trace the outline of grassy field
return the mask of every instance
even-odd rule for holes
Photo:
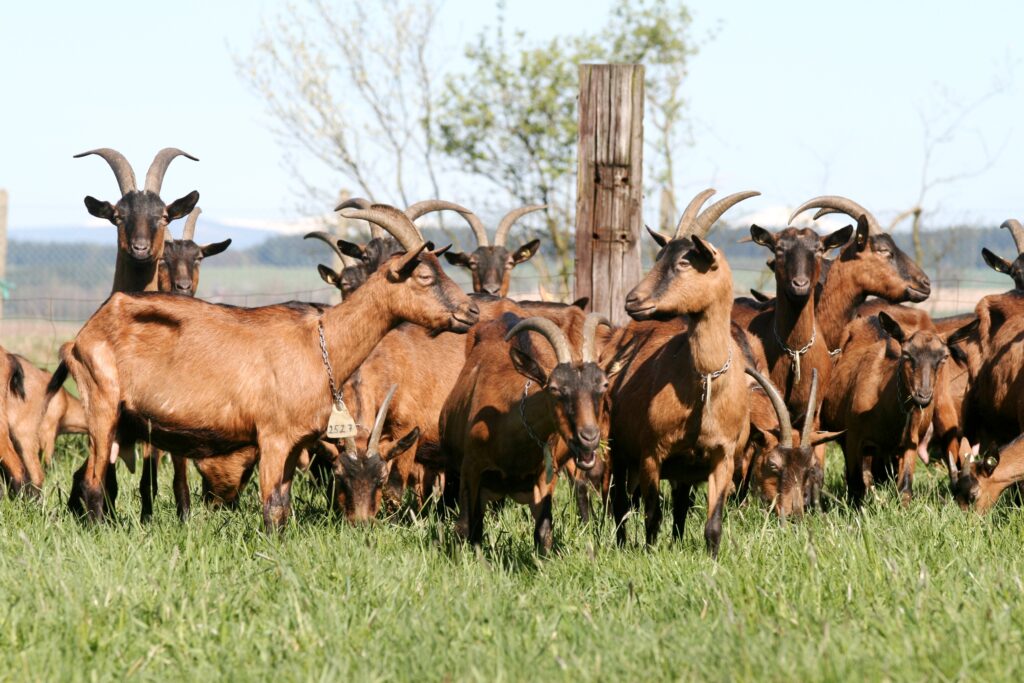
[[[210,511],[198,505],[190,523],[179,525],[174,513],[166,464],[154,523],[138,524],[137,479],[122,468],[118,520],[99,527],[84,526],[63,510],[71,470],[84,453],[81,439],[64,441],[41,501],[0,501],[0,680],[193,680],[202,678],[308,680],[580,680],[684,679],[689,680],[991,680],[1017,678],[1024,650],[1024,584],[1021,577],[1024,512],[1003,502],[988,518],[963,513],[950,502],[940,472],[923,474],[909,510],[898,507],[893,489],[882,489],[860,515],[831,497],[829,510],[783,526],[760,505],[730,506],[725,518],[722,552],[717,563],[704,555],[700,501],[681,544],[665,533],[654,549],[639,548],[640,519],[632,519],[632,547],[615,549],[609,522],[581,527],[566,491],[556,503],[556,550],[549,560],[535,557],[527,509],[511,505],[488,518],[485,547],[480,555],[451,541],[451,525],[430,515],[417,519],[407,510],[369,528],[353,528],[323,515],[324,499],[305,477],[296,484],[295,521],[279,539],[263,536],[256,493],[250,486],[240,512]],[[832,497],[842,494],[837,454],[833,452],[827,482]]]

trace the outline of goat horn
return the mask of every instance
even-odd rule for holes
[[[324,231],[316,231],[305,234],[303,239],[317,239],[322,241],[329,245],[336,254],[343,260],[345,259],[345,255],[340,250],[336,241],[337,238],[329,233]]]
[[[100,148],[74,155],[74,158],[81,158],[90,155],[96,155],[101,157],[108,163],[116,178],[122,196],[137,190],[136,179],[133,169],[125,157],[119,152],[110,148]]]
[[[611,322],[605,315],[598,313],[589,313],[586,317],[584,321],[582,333],[582,363],[597,363],[596,340],[596,332],[598,327],[602,325],[613,327]]]
[[[335,211],[341,211],[352,208],[362,210],[368,210],[374,205],[369,199],[355,197],[348,199],[342,202],[335,207]],[[382,239],[386,238],[386,233],[380,226],[370,222],[371,238],[378,239]],[[344,212],[342,215],[345,216]]]
[[[405,213],[413,222],[429,213],[449,210],[458,213],[469,225],[481,246],[487,246],[485,228],[477,215],[468,209],[460,205],[443,200],[434,199],[417,202],[405,209]],[[481,234],[484,241],[480,242]]]
[[[494,246],[506,246],[507,236],[513,224],[526,215],[536,211],[547,209],[549,205],[530,205],[513,210],[507,213],[500,221],[495,231]]]
[[[752,197],[759,196],[761,192],[753,191],[746,191],[732,194],[716,202],[702,211],[700,215],[695,220],[691,234],[703,237],[708,233],[713,225],[724,213],[737,204],[742,201]]]
[[[381,405],[377,413],[368,442],[367,451],[372,451],[377,449],[381,437],[385,419],[392,399],[398,388],[398,384],[392,384]]]
[[[1008,219],[1001,224],[1000,228],[1007,228],[1011,233],[1018,251],[1018,253],[1024,253],[1024,226],[1016,219]]]
[[[148,170],[146,177],[144,189],[159,195],[166,170],[173,159],[179,156],[184,156],[194,161],[199,161],[197,158],[177,148],[165,148],[158,152]]]
[[[818,371],[816,368],[812,370],[812,377],[811,386],[804,425],[801,435],[801,448],[808,445],[811,434],[813,428],[814,416],[816,409],[816,403],[818,387]]]
[[[776,388],[771,381],[762,375],[756,370],[750,367],[746,367],[745,372],[756,380],[764,390],[768,396],[773,406],[778,418],[780,426],[780,445],[785,448],[792,448],[792,426],[789,412],[784,401]]]
[[[182,240],[194,240],[196,225],[198,219],[202,211],[200,207],[196,206],[190,213],[186,219],[183,231]]]
[[[883,232],[876,218],[862,206],[848,198],[835,195],[825,195],[808,200],[793,211],[789,219],[790,224],[801,213],[811,208],[832,209],[828,213],[841,213],[856,219],[863,214],[867,221],[870,234],[879,234]],[[820,211],[815,215],[815,219],[825,214]]]
[[[555,352],[558,364],[572,364],[572,358],[568,341],[563,331],[551,320],[541,317],[532,317],[520,321],[508,331],[505,337],[506,342],[521,332],[534,330],[546,338]]]
[[[959,473],[956,464],[956,458],[952,451],[947,451],[947,460],[949,469],[950,485],[955,487]]]
[[[374,225],[378,226],[394,237],[407,252],[418,251],[424,242],[412,222],[405,213],[392,206],[381,204],[375,204],[365,209],[346,208],[341,211],[341,215],[346,218],[365,220]]]
[[[681,216],[676,228],[673,239],[677,239],[685,236],[690,233],[690,228],[704,204],[717,191],[712,188],[708,188],[695,196],[687,206]]]

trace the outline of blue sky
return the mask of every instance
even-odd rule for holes
[[[972,101],[991,89],[994,78],[1008,79],[1009,87],[970,116],[955,139],[938,150],[932,167],[939,176],[976,168],[999,149],[997,160],[985,174],[937,189],[928,201],[944,221],[979,220],[996,224],[1010,215],[1024,216],[1020,162],[1024,157],[1024,77],[1019,32],[1024,23],[1024,2],[753,2],[693,0],[695,36],[712,36],[692,62],[688,86],[694,145],[679,152],[678,171],[685,193],[713,184],[722,190],[759,189],[761,208],[792,205],[821,192],[848,194],[885,216],[914,203],[921,183],[923,116],[936,118],[949,92],[956,101]],[[295,218],[295,184],[288,175],[260,102],[237,77],[231,53],[247,50],[263,17],[274,13],[281,4],[265,0],[169,3],[122,2],[6,3],[0,11],[0,77],[4,90],[0,131],[0,186],[10,189],[12,227],[84,224],[88,219],[80,199],[86,194],[113,199],[117,188],[107,166],[99,159],[73,160],[72,154],[102,145],[122,150],[142,174],[157,148],[176,145],[202,158],[200,164],[178,159],[168,172],[164,195],[175,197],[199,188],[205,215],[219,221],[271,221]],[[604,0],[508,0],[508,22],[539,41],[560,33],[593,30],[603,25],[609,3]],[[440,21],[441,55],[457,65],[463,43],[495,20],[495,5],[485,0],[445,0]],[[337,181],[324,173],[324,184],[335,187]]]

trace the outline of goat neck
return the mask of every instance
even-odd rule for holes
[[[840,348],[844,328],[856,317],[858,308],[866,299],[866,292],[857,286],[854,270],[856,266],[837,258],[832,264],[823,284],[820,298],[816,305],[818,330],[830,351]]]
[[[123,250],[119,249],[116,256],[114,280],[111,292],[123,292],[128,293],[158,291],[159,287],[159,263],[163,255],[163,240],[160,240],[158,252],[154,251],[154,258],[151,262],[143,263],[136,262],[126,255]],[[154,249],[158,246],[154,244]]]

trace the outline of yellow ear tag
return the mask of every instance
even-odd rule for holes
[[[325,436],[330,439],[341,439],[354,437],[357,434],[356,425],[352,416],[343,401],[338,400],[333,405]]]

